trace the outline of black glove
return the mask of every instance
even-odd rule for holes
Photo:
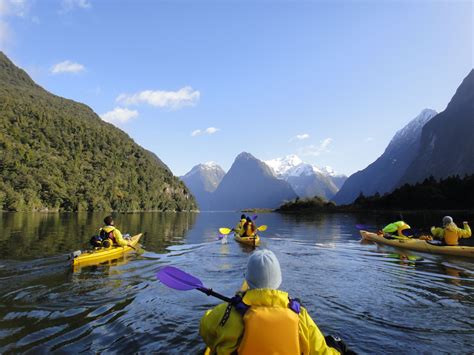
[[[336,336],[336,337],[330,335],[325,337],[326,344],[330,347],[334,348],[340,352],[342,354],[352,355],[356,355],[356,353],[352,350],[348,348],[348,347],[343,340]]]

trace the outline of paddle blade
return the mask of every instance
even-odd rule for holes
[[[254,221],[258,218],[258,215],[254,215],[252,218],[253,222]]]
[[[232,229],[228,228],[219,228],[219,232],[224,235],[226,235],[230,233],[231,233]]]
[[[259,231],[266,231],[267,229],[267,225],[262,225],[257,228]]]
[[[193,276],[188,274],[181,270],[177,268],[170,266],[165,266],[159,270],[156,276],[162,283],[169,287],[177,290],[184,291],[200,288],[203,288],[203,285],[201,281]]]

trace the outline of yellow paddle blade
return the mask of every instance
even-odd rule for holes
[[[224,235],[227,235],[233,230],[229,228],[221,227],[223,228],[219,228],[219,232]]]
[[[267,229],[267,225],[262,225],[257,228],[259,231],[266,231]]]

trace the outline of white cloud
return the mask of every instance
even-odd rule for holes
[[[366,139],[365,137],[365,142],[370,142],[374,141],[374,138],[372,137],[367,137]]]
[[[84,71],[85,69],[84,65],[67,60],[56,64],[50,69],[51,73],[55,74],[66,73],[78,73]]]
[[[219,131],[221,129],[213,127],[209,127],[205,130],[207,134],[213,134]]]
[[[192,137],[203,135],[205,134],[210,135],[214,134],[219,131],[220,131],[220,129],[215,127],[209,127],[203,130],[199,129],[194,130],[191,134]]]
[[[0,16],[13,16],[24,17],[27,15],[29,8],[29,2],[26,0],[0,0]]]
[[[200,96],[200,92],[191,88],[190,86],[186,86],[177,91],[146,90],[132,95],[126,94],[122,94],[117,97],[116,102],[126,105],[137,105],[141,103],[146,103],[152,106],[163,108],[167,108],[175,110],[187,106],[194,106],[199,100]]]
[[[116,107],[114,110],[108,112],[101,115],[100,116],[104,121],[112,123],[125,123],[134,118],[138,117],[138,111],[125,108]]]
[[[61,14],[63,14],[71,11],[77,8],[82,9],[88,9],[92,7],[91,2],[88,0],[63,0],[61,4],[61,8],[59,12]]]
[[[329,145],[332,143],[333,139],[331,138],[327,138],[323,140],[322,140],[319,145],[310,145],[303,148],[299,150],[299,154],[306,156],[318,156],[323,153],[329,152]]]
[[[304,140],[309,138],[310,136],[309,134],[305,133],[304,134],[300,134],[295,137],[296,139],[300,140]]]
[[[14,33],[11,29],[9,24],[6,18],[10,17],[14,17],[27,18],[30,3],[26,0],[0,0],[0,50],[6,50],[8,46],[13,40]]]

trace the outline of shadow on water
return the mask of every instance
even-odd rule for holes
[[[0,295],[0,352],[60,353],[97,352],[128,352],[197,353],[204,348],[198,335],[199,320],[206,310],[219,302],[198,292],[181,292],[169,289],[155,280],[156,271],[163,265],[174,265],[200,278],[206,286],[229,296],[241,285],[248,255],[254,250],[236,243],[231,236],[225,245],[218,238],[219,227],[233,227],[241,214],[234,213],[138,213],[114,215],[118,227],[125,233],[148,232],[142,242],[144,250],[72,273],[65,258],[66,253],[82,247],[101,225],[103,214],[1,214]],[[474,351],[471,340],[474,329],[474,269],[471,260],[395,250],[390,247],[361,243],[356,224],[372,224],[375,228],[391,222],[394,216],[350,214],[298,216],[271,214],[258,215],[258,225],[269,225],[268,231],[260,233],[262,248],[270,248],[278,255],[283,273],[282,289],[289,291],[292,296],[300,298],[324,334],[339,334],[356,350],[363,353],[423,353],[440,352],[469,353]],[[436,223],[439,217],[409,215],[411,225]]]

